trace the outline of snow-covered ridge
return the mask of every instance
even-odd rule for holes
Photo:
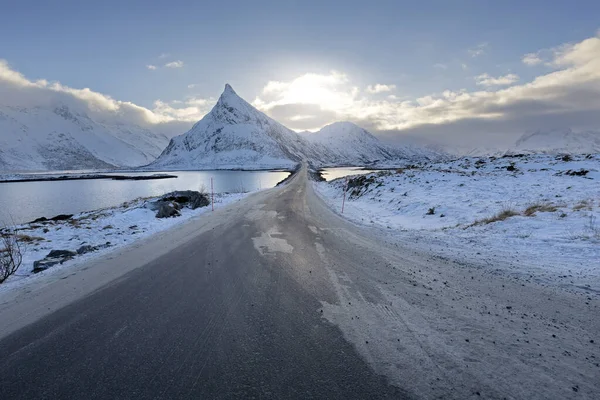
[[[592,131],[575,132],[569,128],[565,130],[538,131],[527,133],[517,140],[513,148],[509,150],[509,153],[535,153],[558,154],[589,154],[600,153],[600,131],[596,132]]]
[[[360,165],[437,156],[434,152],[406,147],[397,149],[386,146],[367,131],[349,122],[334,123],[315,133],[296,133],[261,112],[237,95],[230,85],[226,85],[225,90],[212,110],[186,133],[173,139],[157,160],[147,167],[154,169],[187,169],[222,168],[234,165],[247,168],[266,167],[278,168],[282,167],[290,168],[305,159],[315,166],[346,165]]]
[[[167,137],[136,125],[128,125],[117,123],[109,123],[95,120],[83,110],[77,110],[64,104],[57,103],[50,107],[37,107],[29,108],[0,105],[0,170],[63,170],[112,168],[116,166],[129,167],[147,164],[158,156],[168,141]]]
[[[563,157],[546,155],[529,155],[520,157],[486,158],[467,157],[451,162],[424,164],[405,169],[368,174],[350,181],[345,204],[344,216],[359,223],[379,225],[385,228],[407,231],[408,240],[418,239],[419,245],[437,243],[451,249],[454,256],[463,255],[468,260],[498,258],[494,268],[508,269],[510,273],[534,273],[536,277],[566,285],[588,287],[600,292],[600,220],[600,155]],[[344,178],[329,182],[315,183],[318,192],[336,210],[340,211],[344,189]]]

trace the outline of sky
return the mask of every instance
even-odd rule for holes
[[[484,147],[506,146],[527,131],[557,129],[592,130],[600,128],[600,4],[597,0],[513,1],[456,0],[452,1],[311,1],[242,1],[212,2],[190,1],[52,1],[0,1],[0,104],[30,106],[66,100],[101,117],[148,126],[172,135],[181,133],[209,111],[227,83],[231,84],[240,96],[293,130],[316,130],[332,121],[351,120],[386,140],[399,143],[410,141]]]

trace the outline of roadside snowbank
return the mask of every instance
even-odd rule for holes
[[[600,155],[591,156],[559,157],[540,155],[518,157],[490,158],[463,158],[456,161],[412,166],[404,169],[378,172],[349,179],[344,216],[355,222],[382,226],[394,230],[400,230],[398,237],[452,258],[492,265],[498,269],[537,280],[551,282],[600,294],[600,188]],[[340,211],[345,185],[345,178],[328,182],[315,183],[316,190],[332,208]]]
[[[193,210],[185,207],[180,210],[181,216],[172,218],[155,218],[156,211],[145,207],[147,202],[158,198],[138,199],[116,207],[77,214],[68,220],[60,221],[49,221],[45,223],[31,223],[15,226],[24,249],[23,262],[18,272],[0,285],[0,291],[11,289],[26,284],[32,276],[41,277],[59,269],[68,268],[91,259],[104,256],[118,248],[125,246],[135,241],[169,229],[211,211],[211,205]],[[98,250],[80,255],[59,265],[55,265],[44,271],[34,274],[32,270],[34,261],[41,260],[52,250],[67,250],[75,252],[82,246],[98,247]],[[249,193],[215,194],[214,203],[216,207],[221,207],[246,197]]]

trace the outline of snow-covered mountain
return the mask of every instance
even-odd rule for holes
[[[407,145],[394,147],[383,143],[373,135],[366,130],[350,122],[335,122],[314,133],[301,131],[300,135],[305,138],[311,143],[320,147],[325,154],[322,164],[327,165],[360,165],[381,163],[392,160],[406,159],[413,160],[427,158],[436,158],[441,154],[421,147]]]
[[[168,143],[168,137],[150,131],[136,125],[130,125],[110,123],[94,120],[82,110],[77,110],[64,104],[57,103],[52,107],[38,107],[28,108],[0,105],[0,170],[63,170],[111,168],[116,166],[125,167],[144,165],[154,160]]]
[[[365,130],[349,122],[336,123],[328,126],[315,133],[296,133],[259,111],[236,94],[230,85],[226,85],[225,90],[212,110],[186,133],[173,139],[157,160],[147,167],[153,169],[172,169],[245,168],[252,169],[290,167],[305,159],[315,166],[338,165],[361,165],[404,158],[414,158],[434,154],[430,151],[417,151],[410,148],[396,149],[386,146]]]
[[[173,138],[157,160],[150,165],[151,168],[168,169],[178,168],[187,169],[223,168],[256,168],[291,167],[303,159],[305,150],[309,144],[294,132],[257,110],[237,95],[230,85],[226,85],[225,89],[213,109],[190,129],[187,133]]]
[[[513,153],[517,152],[522,153],[571,154],[577,154],[600,153],[600,131],[594,131],[574,132],[567,128],[566,130],[537,131],[525,134],[517,140],[513,148],[509,149],[509,153]]]

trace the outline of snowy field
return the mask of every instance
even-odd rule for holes
[[[180,210],[182,216],[171,218],[155,218],[156,212],[145,207],[148,202],[158,198],[146,198],[132,201],[117,207],[76,214],[70,219],[62,221],[51,221],[44,223],[31,223],[15,226],[24,250],[23,262],[18,272],[0,285],[0,291],[11,289],[26,284],[33,279],[44,279],[45,274],[50,274],[59,269],[69,268],[92,259],[105,256],[109,253],[143,238],[156,234],[195,218],[201,218],[202,213],[211,212],[211,205],[193,210],[185,207]],[[75,252],[83,246],[94,246],[97,250],[77,256],[59,265],[55,265],[44,271],[34,274],[32,270],[34,261],[43,259],[52,250],[67,250]],[[214,203],[215,209],[245,198],[249,193],[215,194]]]
[[[590,293],[600,294],[600,155],[564,157],[541,155],[530,155],[519,157],[489,158],[464,158],[449,162],[415,165],[402,169],[378,172],[348,179],[344,216],[357,223],[380,226],[394,231],[393,237],[453,259],[493,266],[494,270]],[[341,211],[346,180],[342,178],[334,181],[314,183],[317,192],[334,210]]]

